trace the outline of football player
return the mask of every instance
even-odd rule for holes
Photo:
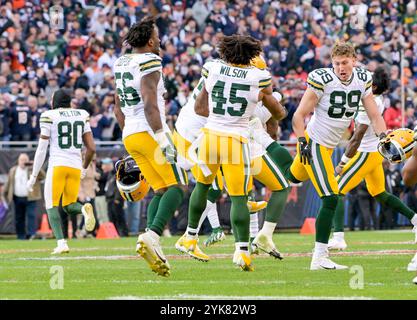
[[[361,101],[367,114],[370,119],[373,129],[380,139],[385,139],[386,126],[375,102],[372,92],[372,77],[369,72],[361,68],[355,67],[356,55],[354,47],[350,43],[338,42],[332,49],[331,55],[333,68],[323,68],[314,70],[309,73],[307,82],[308,86],[294,115],[292,121],[294,131],[298,138],[297,153],[291,166],[287,172],[287,176],[290,181],[297,183],[310,179],[323,202],[316,220],[316,240],[310,270],[327,269],[346,269],[346,266],[339,265],[330,260],[328,256],[328,242],[332,226],[333,217],[337,206],[339,190],[335,176],[331,156],[333,150],[339,142],[342,135],[349,126],[358,108]],[[314,112],[313,116],[305,129],[305,119]]]
[[[356,127],[342,158],[335,170],[339,175],[337,178],[340,195],[334,218],[334,229],[333,238],[329,240],[329,249],[333,249],[344,250],[347,246],[344,237],[344,203],[343,199],[344,195],[353,189],[364,179],[366,183],[368,191],[379,203],[392,209],[396,212],[399,212],[408,218],[415,227],[417,223],[417,216],[414,211],[405,205],[399,198],[385,190],[385,177],[382,163],[384,158],[378,151],[378,146],[379,140],[372,128],[370,126],[371,123],[362,105],[360,105],[358,113],[355,119]],[[372,89],[380,114],[384,112],[383,93],[389,89],[389,74],[381,67],[376,69],[373,75],[373,82]],[[410,134],[411,140],[409,143],[414,143],[412,134]]]
[[[184,189],[187,184],[186,172],[176,164],[177,152],[173,143],[169,128],[166,123],[164,95],[165,91],[161,60],[159,56],[160,46],[160,41],[154,19],[148,17],[133,25],[128,32],[125,40],[132,48],[132,53],[123,55],[115,61],[114,68],[116,87],[116,98],[115,115],[123,132],[123,142],[127,151],[134,159],[146,180],[155,191],[155,195],[148,206],[147,215],[147,231],[138,237],[136,250],[147,262],[152,270],[161,276],[170,276],[170,266],[160,246],[160,237],[166,225],[182,202],[184,195]]]
[[[89,113],[84,110],[70,108],[71,96],[67,91],[61,89],[54,92],[52,98],[52,109],[42,113],[40,117],[40,137],[34,160],[33,170],[27,185],[29,190],[32,190],[39,172],[45,160],[48,147],[50,145],[48,168],[44,191],[46,208],[50,225],[57,242],[57,246],[51,254],[69,253],[69,248],[63,235],[58,207],[62,197],[62,209],[68,214],[72,215],[83,214],[87,231],[93,231],[96,224],[92,205],[88,203],[81,205],[77,200],[81,180],[85,175],[88,167],[95,154],[95,145],[89,123]],[[81,151],[84,144],[86,148],[85,156],[83,162]]]
[[[269,72],[251,66],[251,60],[260,54],[262,50],[260,42],[249,36],[234,35],[224,37],[219,44],[219,51],[221,59],[207,62],[202,69],[202,75],[205,79],[200,93],[196,99],[195,110],[197,114],[208,118],[203,130],[203,134],[198,151],[198,165],[197,184],[191,195],[190,202],[187,232],[186,236],[182,238],[180,245],[183,252],[187,253],[194,250],[198,243],[197,226],[206,205],[208,191],[221,165],[232,204],[231,209],[231,219],[236,245],[239,249],[238,265],[245,271],[254,271],[248,249],[249,243],[249,211],[247,206],[248,186],[250,175],[250,156],[248,143],[250,118],[253,114],[259,100],[261,100],[275,118],[279,120],[286,116],[286,111],[272,95],[271,76]]]

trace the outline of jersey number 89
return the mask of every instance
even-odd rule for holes
[[[361,96],[361,91],[357,90],[354,90],[348,93],[341,91],[335,91],[331,93],[330,98],[330,106],[328,110],[328,114],[330,118],[343,118],[344,116],[348,118],[352,117],[354,115],[358,108]],[[352,110],[347,110],[346,105],[346,101],[349,108],[355,108]]]

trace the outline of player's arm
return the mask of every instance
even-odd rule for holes
[[[285,118],[286,117],[288,113],[285,107],[281,105],[274,92],[273,91],[272,87],[271,85],[261,90],[262,98],[262,102],[265,107],[269,110],[273,118],[277,120],[281,120]]]
[[[271,117],[266,123],[266,129],[267,133],[271,136],[272,139],[276,140],[278,139],[278,135],[277,134],[279,125],[277,120]]]
[[[362,139],[366,132],[369,126],[365,124],[360,124],[355,130],[353,135],[349,141],[349,142],[343,155],[341,160],[335,169],[336,173],[340,174],[342,171],[347,162],[354,156],[361,143]]]
[[[46,156],[49,143],[49,136],[47,136],[43,134],[42,133],[39,139],[38,146],[35,154],[32,172],[30,177],[27,183],[27,187],[30,193],[33,191],[33,187],[36,182],[39,173],[44,163]]]
[[[203,85],[202,89],[196,99],[194,108],[196,113],[197,114],[204,117],[208,117],[209,115],[209,110],[208,93],[204,85]]]
[[[167,132],[164,132],[157,100],[158,89],[158,85],[161,75],[159,71],[155,71],[150,73],[143,76],[141,80],[141,95],[143,100],[144,106],[145,116],[148,123],[155,135],[155,139],[160,147],[168,162],[173,164],[176,160],[177,154],[175,147],[171,143]]]
[[[83,169],[86,170],[93,159],[96,152],[96,147],[93,136],[91,131],[89,131],[84,133],[82,137],[84,145],[86,148],[86,150],[83,163]]]
[[[142,77],[141,82],[141,95],[143,100],[144,106],[146,120],[155,134],[163,129],[159,110],[157,100],[158,84],[161,76],[159,71],[154,71]]]
[[[362,99],[362,101],[364,106],[367,114],[371,122],[374,131],[378,137],[383,138],[387,135],[385,133],[387,130],[386,125],[384,120],[378,109],[377,103],[376,103],[373,95],[372,92]]]
[[[417,147],[414,147],[412,155],[406,162],[402,170],[402,175],[404,184],[409,187],[410,187],[414,186],[417,182]]]
[[[115,102],[114,113],[119,125],[120,129],[122,130],[124,129],[125,121],[125,117],[121,109],[121,103],[117,93],[115,93]]]
[[[318,103],[319,99],[315,92],[311,88],[307,88],[302,98],[298,107],[293,116],[292,120],[293,130],[297,137],[299,145],[298,145],[300,157],[300,161],[304,163],[304,164],[309,163],[312,157],[311,149],[306,140],[304,132],[305,130],[305,118],[309,116],[314,110]]]

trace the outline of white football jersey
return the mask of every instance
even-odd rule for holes
[[[144,53],[142,54],[126,54],[118,58],[114,64],[114,73],[117,93],[121,104],[121,109],[125,117],[125,126],[123,130],[123,139],[130,135],[135,133],[147,131],[153,134],[153,131],[149,125],[145,116],[144,106],[141,95],[141,81],[142,77],[156,71],[160,73],[160,77],[157,89],[157,102],[160,114],[161,121],[164,129],[169,131],[166,121],[165,108],[165,103],[163,95],[166,91],[163,78],[161,58],[155,54],[151,53]]]
[[[253,115],[255,117],[259,118],[261,122],[265,129],[263,133],[266,137],[263,139],[270,140],[270,144],[274,141],[269,135],[266,130],[266,123],[272,116],[272,115],[268,109],[264,106],[263,106],[262,102],[259,102],[257,106]],[[249,143],[251,160],[262,156],[266,153],[266,149],[260,144],[257,142],[251,137],[250,138]]]
[[[196,114],[194,109],[195,103],[197,97],[201,91],[204,84],[204,78],[201,78],[198,83],[189,97],[187,102],[182,108],[178,116],[175,126],[178,133],[189,142],[193,142],[197,138],[201,132],[201,128],[203,128],[207,121],[207,118]]]
[[[359,152],[377,152],[377,147],[379,142],[379,138],[374,131],[371,125],[371,122],[362,104],[361,104],[357,115],[355,119],[355,124],[357,125],[361,124],[365,124],[369,126],[363,137],[360,145],[358,149]],[[377,96],[375,96],[375,101],[378,107],[379,112],[382,114],[385,108],[382,94]]]
[[[239,67],[228,64],[221,60],[214,60],[205,63],[202,69],[202,74],[205,79],[205,87],[209,96],[209,116],[205,128],[216,131],[243,137],[247,139],[249,136],[249,119],[253,114],[258,103],[259,94],[262,89],[271,85],[271,76],[269,71],[258,69],[252,66],[246,67]]]
[[[40,117],[40,123],[41,135],[50,137],[49,142],[50,146],[49,155],[49,167],[58,166],[64,166],[78,169],[82,169],[82,156],[81,152],[83,145],[83,141],[82,136],[87,132],[91,132],[89,121],[89,115],[87,111],[81,109],[59,108],[57,109],[49,110],[42,113]]]
[[[327,68],[317,69],[309,73],[307,81],[307,85],[315,92],[319,99],[318,105],[316,107],[313,115],[307,126],[307,132],[310,138],[315,142],[329,148],[335,148],[339,142],[344,132],[348,128],[358,109],[362,99],[372,93],[372,76],[370,72],[360,68],[354,67],[352,77],[348,84],[343,84],[336,75],[332,68]]]

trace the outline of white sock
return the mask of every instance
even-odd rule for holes
[[[213,204],[215,205],[215,203],[213,203],[207,200],[207,202],[206,207],[201,216],[199,222],[198,226],[196,230],[197,230],[197,234],[198,234],[200,230],[203,223],[207,216],[209,211],[210,211]]]
[[[344,240],[344,232],[333,232],[333,237],[338,240]]]
[[[326,243],[315,242],[315,247],[313,256],[320,256],[326,253],[327,253],[328,249],[328,244]]]
[[[273,238],[272,237],[276,227],[276,223],[265,221],[263,226],[261,232],[269,237]]]
[[[191,228],[188,226],[187,225],[186,233],[188,238],[197,238],[198,236],[197,229]]]
[[[160,236],[154,231],[150,229],[148,231],[150,235],[154,240],[158,241],[160,240]]]
[[[57,240],[57,246],[59,247],[67,244],[66,240],[64,239],[59,239],[61,240]]]
[[[208,212],[207,216],[209,220],[210,224],[213,229],[215,228],[219,228],[220,226],[219,218],[218,215],[217,211],[217,207],[216,203],[211,203],[211,207],[209,211]]]
[[[237,250],[240,250],[242,252],[248,253],[249,247],[249,243],[247,242],[236,242],[235,245]]]
[[[250,216],[250,238],[255,238],[259,230],[259,226],[258,217],[257,211],[256,213],[251,213]]]
[[[415,214],[411,220],[411,223],[414,225],[412,226],[417,226],[417,214]]]

